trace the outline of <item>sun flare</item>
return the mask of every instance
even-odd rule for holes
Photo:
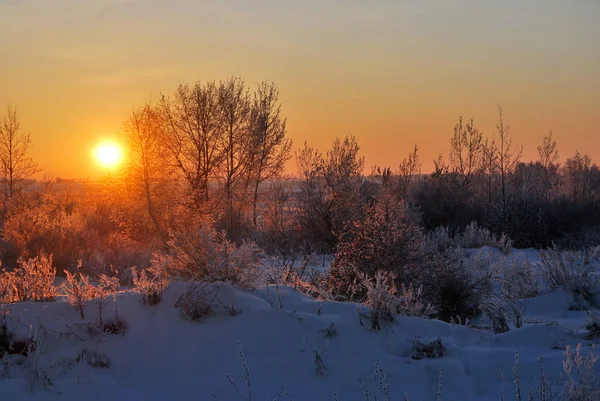
[[[104,168],[111,169],[117,168],[121,163],[123,159],[123,151],[121,145],[116,142],[112,141],[103,141],[97,145],[94,149],[93,154],[95,160],[98,165]]]

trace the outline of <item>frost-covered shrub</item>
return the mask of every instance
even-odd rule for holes
[[[367,291],[363,283],[362,276],[373,279],[379,270],[393,274],[395,283],[399,287],[403,284],[407,285],[411,283],[418,285],[428,273],[424,268],[425,246],[425,240],[422,231],[416,223],[412,215],[402,202],[392,202],[384,199],[366,211],[365,215],[353,222],[350,226],[347,233],[340,239],[335,259],[327,275],[327,288],[337,299],[356,300],[364,299]]]
[[[593,306],[597,305],[597,298],[600,291],[600,281],[594,271],[594,266],[586,262],[586,258],[584,252],[560,250],[555,247],[550,249],[538,251],[540,262],[537,267],[540,275],[547,283],[552,288],[564,288],[572,292],[574,296],[574,303],[570,308],[576,310],[585,310]]]
[[[86,230],[79,216],[75,213],[67,213],[67,204],[48,194],[44,194],[39,201],[32,202],[12,208],[3,226],[3,260],[12,264],[16,257],[28,258],[40,254],[53,254],[55,263],[61,268],[67,268],[69,264],[75,261],[79,253],[77,238]]]
[[[90,366],[98,368],[109,368],[111,364],[110,360],[107,355],[96,350],[92,349],[84,349],[79,352],[77,356],[76,361],[89,364]]]
[[[239,247],[226,239],[225,234],[215,231],[209,224],[204,222],[189,231],[177,233],[170,242],[171,252],[171,272],[185,279],[193,279],[198,281],[215,282],[227,282],[243,288],[250,288],[255,286],[261,269],[262,250],[252,241],[244,241]]]
[[[428,260],[429,266],[429,277],[423,284],[427,297],[438,311],[437,317],[442,320],[447,321],[458,318],[463,319],[474,317],[480,313],[483,306],[490,297],[492,288],[492,273],[486,260],[479,257],[467,258],[465,253],[459,249],[449,249],[442,253],[432,253]]]
[[[177,303],[183,317],[189,321],[200,321],[209,316],[211,312],[211,306],[208,298],[209,294],[205,286],[196,286],[188,288]]]
[[[516,259],[508,257],[503,259],[499,267],[501,278],[501,289],[506,294],[510,294],[514,297],[519,298],[533,298],[539,293],[538,282],[533,265],[529,261],[522,259]]]
[[[78,310],[81,320],[85,319],[84,308],[85,304],[96,296],[97,292],[95,287],[91,284],[89,275],[87,276],[80,272],[73,274],[65,270],[66,279],[61,286],[62,291],[66,295],[68,303],[73,306]]]
[[[415,289],[411,284],[407,286],[402,284],[398,298],[397,312],[399,315],[410,316],[425,317],[433,315],[437,313],[437,310],[429,303],[424,300],[423,289],[422,285]]]
[[[595,340],[600,339],[600,318],[592,313],[588,313],[588,318],[586,324],[586,330],[588,330],[588,339],[593,340]]]
[[[408,340],[412,345],[411,349],[408,354],[408,357],[415,360],[428,359],[433,359],[445,357],[446,351],[445,347],[442,342],[441,337],[439,337],[435,340],[430,342],[423,342],[417,338],[413,338]]]
[[[134,266],[132,269],[132,274],[133,278],[134,290],[139,293],[143,304],[147,304],[152,306],[157,305],[162,301],[162,297],[165,290],[171,281],[168,268],[170,261],[160,254],[155,254],[150,267],[139,272]]]
[[[498,236],[494,235],[491,231],[478,225],[475,220],[467,226],[463,232],[453,232],[447,227],[438,227],[427,234],[427,241],[436,247],[440,252],[452,247],[469,248],[480,248],[486,246],[498,249],[506,255],[510,254],[512,250],[513,244],[512,240],[505,234]]]
[[[363,285],[367,288],[366,297],[364,303],[369,309],[371,330],[380,330],[385,325],[394,321],[394,317],[397,313],[399,308],[399,299],[395,296],[396,290],[394,283],[394,278],[392,274],[388,272],[386,273],[379,271],[374,278],[370,279],[366,278],[363,279]]]
[[[480,248],[484,246],[487,246],[499,249],[501,251],[506,255],[510,254],[513,245],[512,241],[508,236],[504,234],[497,236],[487,229],[479,226],[474,220],[466,228],[464,232],[463,232],[455,238],[458,246],[462,248]]]
[[[584,355],[581,350],[581,344],[578,344],[574,350],[568,345],[564,353],[563,369],[566,375],[566,382],[563,397],[563,399],[570,401],[579,401],[600,400],[600,378],[597,373],[595,366],[598,359],[594,354],[594,349]]]
[[[53,260],[52,255],[47,257],[43,255],[29,260],[19,259],[17,268],[11,272],[4,270],[0,274],[0,299],[1,303],[21,302],[29,300],[40,302],[54,301],[56,294],[56,289],[54,285],[56,270],[53,265]]]

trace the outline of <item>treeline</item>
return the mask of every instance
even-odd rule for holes
[[[514,142],[500,110],[496,133],[486,137],[472,120],[459,119],[449,137],[450,149],[446,157],[440,155],[431,174],[422,174],[417,145],[396,168],[375,167],[366,176],[364,161],[355,137],[337,138],[325,153],[305,143],[293,154],[276,84],[264,82],[251,89],[238,77],[220,81],[180,85],[173,93],[162,95],[126,115],[122,130],[127,156],[125,168],[105,181],[102,187],[84,194],[53,193],[50,180],[38,192],[22,191],[29,178],[40,170],[29,155],[31,137],[20,129],[18,114],[12,109],[1,119],[0,146],[2,204],[0,249],[3,262],[10,268],[20,259],[51,253],[59,270],[74,268],[80,259],[90,270],[101,271],[146,268],[155,252],[169,253],[185,248],[196,262],[213,256],[198,254],[198,245],[208,238],[223,245],[215,248],[226,252],[254,241],[265,252],[282,257],[312,253],[353,254],[354,261],[374,250],[356,251],[375,236],[398,231],[399,238],[418,237],[441,230],[451,237],[476,224],[495,238],[510,237],[518,247],[547,247],[551,245],[581,247],[600,242],[600,171],[588,156],[578,152],[560,163],[557,144],[551,133],[540,141],[537,161],[522,162],[522,148]],[[284,177],[284,165],[294,156],[299,171],[296,177]],[[402,250],[408,259],[424,256],[425,248]],[[382,232],[367,234],[374,226]],[[417,244],[422,239],[398,243]]]

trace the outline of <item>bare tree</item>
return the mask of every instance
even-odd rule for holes
[[[480,162],[482,155],[483,138],[482,134],[475,126],[473,118],[465,126],[461,115],[458,122],[454,128],[454,133],[451,139],[451,144],[449,156],[450,158],[450,166],[453,172],[459,175],[462,179],[464,188],[468,190],[472,176],[480,166]]]
[[[0,120],[0,161],[1,165],[0,176],[0,181],[5,199],[10,199],[15,195],[20,193],[23,188],[25,181],[30,178],[35,174],[41,171],[36,163],[29,154],[32,147],[31,134],[20,131],[20,117],[16,109],[9,105],[7,108],[7,115]]]
[[[156,232],[160,237],[165,246],[168,238],[161,220],[160,209],[164,208],[168,197],[173,191],[174,177],[168,149],[164,144],[165,132],[165,122],[164,115],[159,108],[151,104],[147,104],[140,109],[132,112],[124,125],[123,131],[127,141],[128,151],[127,181],[132,185],[134,192],[139,194],[144,199],[145,207]]]
[[[503,112],[500,106],[498,106],[499,114],[499,122],[497,125],[497,131],[499,138],[497,147],[498,155],[498,168],[500,176],[500,182],[502,206],[502,210],[503,222],[505,223],[507,215],[508,205],[508,189],[510,175],[514,172],[521,158],[523,147],[515,148],[510,137],[510,127],[504,125],[503,116]]]
[[[538,161],[543,169],[543,184],[545,197],[548,197],[552,187],[557,185],[556,181],[551,178],[557,176],[559,166],[558,162],[559,156],[556,140],[553,139],[551,130],[548,135],[543,138],[542,144],[537,147],[538,155]]]
[[[259,195],[259,187],[261,183],[278,175],[282,172],[286,162],[291,158],[292,140],[286,137],[286,119],[281,116],[281,106],[279,102],[279,92],[274,83],[261,82],[254,94],[251,114],[252,122],[251,132],[252,136],[252,165],[250,169],[254,181],[253,196],[253,222],[255,229],[257,225],[257,206]]]
[[[198,82],[192,86],[186,85],[180,85],[172,98],[163,97],[161,102],[166,121],[168,134],[165,138],[165,145],[170,149],[177,167],[181,171],[191,190],[193,199],[193,203],[196,208],[201,207],[205,210],[209,200],[209,182],[216,174],[222,160],[223,153],[220,148],[221,122],[218,87],[214,82],[208,82],[204,84]]]
[[[592,169],[592,159],[586,154],[582,154],[577,150],[574,155],[566,160],[564,168],[564,172],[567,180],[568,188],[570,191],[570,196],[574,199],[579,201],[588,199],[591,194],[591,190],[590,173]]]
[[[233,231],[234,215],[234,193],[240,188],[244,197],[250,183],[247,169],[251,166],[254,157],[250,132],[251,101],[249,92],[243,80],[239,78],[231,78],[226,81],[220,83],[218,90],[218,99],[222,125],[221,148],[223,152],[224,160],[223,178],[226,201],[226,211],[229,222],[229,231]]]
[[[411,183],[411,180],[421,172],[421,164],[419,158],[418,151],[418,147],[415,143],[413,150],[401,163],[399,167],[400,185],[400,193],[405,197]]]
[[[482,148],[481,169],[486,178],[486,190],[489,204],[493,203],[494,181],[498,173],[498,153],[495,141],[486,138],[485,142],[482,144]]]

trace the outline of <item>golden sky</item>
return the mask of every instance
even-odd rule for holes
[[[35,146],[33,154],[45,171],[55,177],[97,178],[100,174],[89,152],[101,138],[116,136],[127,113],[154,95],[173,92],[178,83],[242,76],[249,85],[268,78],[278,84],[290,135],[298,146],[306,140],[324,151],[336,136],[356,135],[368,165],[397,166],[415,142],[419,144],[425,172],[431,169],[433,157],[446,151],[457,116],[474,117],[480,129],[490,135],[495,127],[497,102],[502,106],[516,142],[523,145],[526,159],[534,158],[538,142],[552,128],[563,157],[579,149],[600,162],[600,0],[297,0],[84,0],[0,0],[0,115],[9,102],[20,110],[23,128],[31,132]]]

